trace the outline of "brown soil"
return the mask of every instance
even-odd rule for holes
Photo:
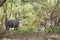
[[[58,34],[42,34],[38,35],[37,33],[33,33],[27,34],[28,33],[23,33],[11,32],[0,32],[0,40],[60,40],[60,34],[56,33]]]

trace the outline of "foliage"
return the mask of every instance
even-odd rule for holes
[[[45,30],[46,33],[51,33],[52,31],[51,27],[47,27]]]
[[[60,33],[59,29],[60,31],[60,27],[59,26],[55,26],[57,27],[54,27],[53,32],[56,33]]]
[[[56,26],[52,29],[51,27],[48,27],[44,30],[48,33],[60,33],[60,27],[58,26]]]

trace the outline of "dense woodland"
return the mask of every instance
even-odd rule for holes
[[[60,0],[0,0],[0,26],[1,30],[6,30],[5,24],[5,20],[7,16],[8,20],[17,20],[15,19],[19,17],[20,19],[19,23],[18,32],[22,32],[27,33],[35,32],[42,33],[40,32],[46,33],[44,32],[48,33],[52,33],[50,32],[55,33],[59,33],[60,31]],[[12,28],[11,30],[13,30]]]

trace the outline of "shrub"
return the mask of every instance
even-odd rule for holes
[[[53,30],[54,33],[59,33],[60,31],[60,27],[59,26],[55,26]]]
[[[22,27],[18,29],[18,32],[26,33],[30,33],[34,32],[34,28],[32,27],[28,27],[22,28]]]
[[[55,26],[53,29],[50,27],[46,27],[45,32],[50,33],[60,33],[60,27],[59,26]]]
[[[52,31],[51,27],[46,27],[45,32],[47,33],[51,33]]]

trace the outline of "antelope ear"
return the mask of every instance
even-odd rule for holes
[[[21,18],[15,17],[16,20],[17,18],[17,20]]]
[[[14,19],[21,20],[21,17],[14,17],[16,18]]]

